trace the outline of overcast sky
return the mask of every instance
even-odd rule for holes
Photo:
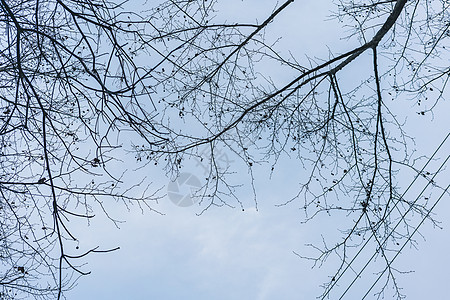
[[[108,210],[112,215],[126,221],[119,230],[98,213],[88,230],[84,230],[80,238],[84,247],[99,245],[103,248],[122,247],[114,253],[91,255],[84,269],[93,271],[91,275],[80,280],[77,287],[66,295],[68,299],[311,299],[321,294],[320,284],[326,282],[339,261],[332,261],[320,268],[312,268],[312,262],[300,258],[292,252],[308,251],[304,244],[320,241],[321,234],[340,236],[335,223],[322,217],[308,224],[301,224],[302,214],[297,205],[274,207],[293,195],[299,176],[289,166],[289,161],[282,161],[271,180],[267,174],[257,175],[258,211],[250,193],[241,197],[245,211],[225,207],[213,208],[198,216],[198,207],[178,207],[166,197],[152,207],[165,214],[148,212],[143,215],[133,207],[129,213],[122,205],[109,205]],[[418,249],[405,249],[397,262],[399,267],[416,272],[397,276],[400,283],[409,299],[445,299],[448,294],[448,278],[450,238],[449,196],[443,198],[435,211],[443,229],[433,229],[430,223],[424,224],[421,232],[427,241],[417,236]],[[297,0],[269,26],[267,32],[268,40],[283,36],[278,48],[291,51],[300,58],[303,54],[327,58],[328,48],[336,52],[341,52],[351,48],[352,44],[338,39],[343,33],[336,21],[325,21],[334,8],[330,1]],[[435,110],[434,118],[418,116],[412,103],[399,99],[398,103],[392,102],[392,109],[401,117],[409,117],[404,129],[413,137],[420,153],[430,155],[449,131],[448,114],[450,107],[449,103],[439,103]],[[259,0],[226,0],[226,7],[221,5],[219,10],[220,18],[231,20],[263,21],[275,7],[277,1]],[[153,180],[155,188],[168,183],[169,179],[158,169],[149,166],[136,172],[140,176],[144,174]],[[356,299],[366,290],[368,282],[363,277],[346,299]],[[190,173],[201,175],[201,166],[194,166]],[[450,153],[450,140],[442,151],[441,156]],[[284,74],[272,75],[282,82],[288,75]],[[240,175],[246,183],[247,174],[244,168]],[[355,64],[351,72],[358,72],[359,65]]]

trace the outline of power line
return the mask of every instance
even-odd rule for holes
[[[387,241],[387,240],[401,223],[405,218],[406,216],[411,210],[414,204],[418,201],[420,197],[430,185],[433,181],[434,178],[444,166],[447,162],[449,160],[450,156],[447,156],[447,158],[441,165],[438,170],[433,177],[422,190],[420,193],[412,203],[409,208],[402,216],[398,222],[387,236],[384,238],[383,243]],[[377,252],[374,252],[374,253],[368,261],[354,279],[344,292],[339,299],[342,299],[343,297],[353,285],[372,260],[377,254]],[[396,256],[399,254],[402,248],[397,252]],[[407,239],[407,243],[409,241],[412,235]],[[375,231],[374,230],[371,236],[375,235]],[[427,215],[425,216],[429,216],[430,210]],[[388,262],[388,266],[387,268],[391,265]],[[445,190],[445,192],[448,188],[448,186]]]
[[[414,234],[418,231],[419,227],[423,224],[430,214],[431,212],[436,206],[442,198],[447,192],[448,188],[449,189],[450,185],[447,185],[447,186],[440,196],[433,205],[415,229],[405,242],[400,249],[392,259],[387,265],[386,267],[381,273],[366,293],[362,299],[362,300],[366,298],[366,297],[381,278],[386,271],[391,265],[411,239]]]
[[[428,165],[446,142],[450,135],[450,132],[440,144],[425,164],[412,181],[389,212],[386,214],[385,218],[387,218],[397,206],[412,186],[423,172]],[[375,233],[374,230],[372,233],[364,244],[355,255],[345,268],[335,279],[332,284],[328,289],[322,296],[322,300],[325,299],[330,292],[354,262],[356,259],[371,240]],[[358,274],[351,284],[344,293],[344,295],[347,291],[356,280],[359,276],[364,270],[370,262],[376,255],[376,252],[369,260],[363,268]],[[387,239],[394,232],[393,231],[385,238]],[[430,184],[427,184],[426,188]],[[399,225],[397,223],[396,227]],[[437,171],[435,175],[438,173]]]
[[[339,280],[350,267],[351,265],[363,250],[370,241],[374,234],[372,231],[372,235],[368,238],[366,242],[360,249],[347,266],[344,270],[335,280],[331,286],[323,296],[322,299],[324,299],[329,293],[333,288]],[[433,159],[434,157],[440,149],[445,143],[450,135],[450,134],[448,134],[431,156],[426,163],[418,173],[413,180],[409,185],[400,198],[401,199],[402,199],[412,186],[417,179],[427,166]],[[398,200],[393,207],[386,215],[387,218],[396,207],[400,201],[401,200]],[[388,238],[391,235],[389,234]]]

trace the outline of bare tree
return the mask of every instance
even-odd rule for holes
[[[210,146],[210,174],[198,195],[205,210],[214,205],[242,206],[239,197],[228,197],[237,190],[230,183],[231,173],[217,166],[215,152],[221,147],[227,147],[243,159],[252,178],[255,167],[261,162],[268,161],[273,163],[267,173],[274,171],[280,158],[294,156],[309,174],[308,179],[302,183],[295,197],[286,200],[285,205],[297,203],[304,209],[306,222],[321,214],[335,215],[341,218],[354,220],[349,228],[342,228],[343,238],[337,241],[324,240],[324,245],[311,245],[319,254],[305,257],[320,265],[332,255],[337,255],[342,264],[324,285],[323,299],[328,297],[344,273],[356,272],[356,280],[360,274],[353,262],[360,250],[370,248],[373,253],[371,260],[383,261],[377,281],[384,280],[376,294],[380,297],[392,286],[397,298],[404,297],[395,277],[402,272],[394,267],[393,262],[405,245],[415,245],[414,236],[424,220],[434,221],[431,214],[434,207],[423,193],[412,199],[404,198],[405,187],[398,186],[397,176],[410,172],[425,179],[442,194],[435,197],[437,201],[448,194],[448,186],[436,184],[436,177],[447,161],[434,171],[425,170],[429,161],[413,159],[414,142],[390,108],[391,99],[405,97],[415,101],[421,115],[433,114],[434,105],[445,97],[450,70],[448,64],[449,10],[447,1],[399,1],[336,1],[337,7],[334,17],[350,29],[349,40],[360,44],[344,53],[330,52],[329,57],[305,60],[298,57],[283,57],[277,50],[277,45],[265,39],[264,33],[294,1],[286,1],[274,10],[272,14],[259,24],[218,24],[208,20],[197,27],[190,9],[199,5],[194,1],[176,11],[186,18],[181,27],[172,20],[162,27],[161,32],[181,47],[175,65],[169,70],[171,79],[165,86],[159,110],[164,111],[163,124],[173,123],[165,129],[171,142],[158,148],[137,148],[137,152],[154,160],[164,156],[170,170],[177,172],[190,155],[198,155],[197,148],[202,145]],[[345,82],[345,73],[349,66],[359,63],[369,55],[371,62],[352,84]],[[281,84],[271,78],[271,74],[260,66],[281,64],[286,74],[294,74],[291,80]],[[173,4],[166,8],[165,14],[172,15]],[[179,115],[183,122],[173,122],[174,117]],[[412,215],[419,216],[419,226]]]
[[[120,144],[113,142],[121,130],[132,130],[147,140],[148,144],[157,144],[164,140],[152,125],[152,116],[155,112],[150,95],[149,80],[154,81],[153,69],[137,66],[134,62],[136,47],[146,44],[144,29],[138,29],[141,19],[112,2],[96,1],[6,1],[1,1],[1,117],[0,132],[1,142],[0,173],[1,211],[1,269],[0,282],[2,299],[41,298],[60,298],[63,290],[71,287],[76,277],[88,273],[79,267],[79,261],[89,253],[115,250],[90,249],[83,253],[78,252],[78,238],[71,230],[68,223],[72,219],[93,217],[95,205],[102,209],[104,198],[147,206],[158,197],[152,192],[137,196],[131,192],[138,184],[122,186],[121,174],[111,174],[105,166],[114,159],[114,151]]]
[[[70,288],[77,275],[88,274],[78,266],[88,253],[111,250],[92,249],[81,254],[73,254],[78,238],[69,227],[69,219],[93,217],[95,204],[103,208],[103,198],[149,207],[152,200],[158,199],[157,188],[137,198],[132,190],[140,188],[108,170],[122,145],[133,139],[136,160],[159,164],[175,176],[188,158],[199,156],[199,147],[206,145],[210,148],[210,172],[198,194],[204,211],[213,205],[242,205],[226,169],[218,168],[215,149],[225,146],[238,155],[247,166],[252,180],[255,167],[262,161],[270,161],[274,172],[278,160],[293,155],[309,173],[308,180],[302,183],[297,195],[283,205],[301,204],[307,221],[321,214],[336,214],[356,220],[349,229],[343,228],[343,239],[332,246],[315,247],[320,253],[313,260],[321,263],[334,253],[342,259],[341,266],[325,285],[324,299],[351,264],[350,250],[365,248],[365,241],[373,239],[375,256],[385,262],[386,282],[379,295],[389,286],[394,286],[398,299],[402,296],[395,280],[396,271],[391,262],[401,249],[396,244],[411,243],[414,232],[406,216],[411,210],[428,219],[432,210],[426,202],[405,200],[394,177],[405,166],[441,188],[411,157],[410,138],[390,110],[386,99],[407,95],[421,105],[428,98],[436,103],[444,97],[450,70],[444,58],[448,54],[449,20],[448,4],[445,0],[337,1],[335,18],[353,29],[348,39],[356,39],[360,44],[344,53],[330,53],[329,57],[301,62],[301,58],[285,57],[278,52],[276,43],[266,41],[264,33],[294,1],[284,1],[261,23],[214,22],[216,1],[197,0],[165,1],[142,12],[135,12],[124,3],[97,1],[12,1],[0,0],[1,6],[1,85],[1,165],[0,184],[2,263],[0,284],[3,298],[60,298],[64,290]],[[341,74],[364,55],[370,55],[372,62],[352,87],[343,86]],[[291,80],[279,85],[260,66],[274,62],[294,75]],[[432,113],[433,105],[428,105],[419,114]]]

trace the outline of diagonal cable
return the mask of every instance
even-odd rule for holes
[[[422,190],[420,193],[412,203],[409,208],[402,216],[398,222],[387,236],[384,238],[383,243],[387,241],[387,240],[392,234],[395,230],[402,222],[405,218],[406,216],[411,210],[414,204],[418,201],[421,196],[430,185],[433,182],[434,178],[445,165],[450,158],[450,154],[446,159],[441,165],[432,178]],[[374,253],[364,266],[356,276],[343,293],[339,299],[342,299],[344,296],[346,294],[363,272],[377,254],[377,252],[374,252]],[[397,252],[397,253],[395,257],[400,253],[401,249]],[[409,241],[412,235],[407,239],[407,243]],[[429,215],[430,211],[429,210],[425,218]],[[371,237],[374,235],[375,229],[372,233]],[[388,265],[385,270],[390,266],[389,262]],[[398,200],[396,204],[398,204],[400,200]],[[447,191],[448,187],[444,190]],[[434,204],[433,207],[435,206]],[[422,222],[424,221],[423,219]],[[383,273],[385,272],[384,270]]]
[[[440,144],[422,168],[408,186],[399,199],[394,205],[391,210],[385,215],[386,219],[397,206],[400,201],[405,195],[423,172],[428,165],[446,142],[450,135],[450,132]],[[372,231],[372,235],[368,238],[363,246],[359,250],[352,259],[347,265],[346,267],[339,276],[336,276],[335,280],[329,288],[323,295],[321,299],[325,299],[330,292],[350,267],[351,265],[367,245],[370,241],[374,234]],[[358,275],[358,277],[367,265],[365,266]],[[388,237],[393,233],[391,232]],[[374,258],[372,257],[369,262]]]
[[[366,293],[362,299],[362,300],[365,299],[370,292],[381,278],[386,271],[391,265],[411,239],[416,232],[417,232],[419,228],[425,221],[429,216],[432,211],[447,192],[450,187],[450,185],[448,185],[430,209],[420,222],[415,229],[395,255],[378,277]],[[448,160],[448,156],[447,158],[446,162]]]

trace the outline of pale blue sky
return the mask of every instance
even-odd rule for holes
[[[249,193],[241,195],[245,211],[224,207],[210,209],[201,216],[194,215],[199,211],[196,207],[182,208],[176,206],[166,198],[152,206],[166,215],[147,212],[143,216],[137,208],[129,212],[121,205],[109,205],[108,211],[113,215],[127,221],[118,230],[98,213],[88,230],[84,229],[80,238],[84,247],[99,245],[104,248],[120,246],[121,250],[113,253],[92,255],[88,257],[89,264],[83,268],[92,270],[92,274],[80,280],[77,287],[66,295],[68,299],[285,299],[313,299],[321,293],[320,286],[333,271],[338,261],[332,261],[320,268],[311,269],[312,263],[297,257],[293,252],[306,251],[305,243],[320,242],[320,234],[340,236],[335,221],[322,217],[308,224],[299,224],[303,216],[297,205],[277,208],[273,205],[283,202],[295,193],[296,180],[302,176],[301,170],[290,168],[291,162],[284,159],[277,168],[278,172],[269,180],[266,174],[257,174],[258,212],[254,208],[253,196]],[[446,299],[448,270],[450,263],[448,252],[450,241],[449,198],[444,198],[435,211],[445,230],[434,229],[426,222],[421,231],[426,241],[417,236],[419,250],[404,250],[397,263],[407,269],[416,272],[398,276],[399,282],[409,299]],[[342,31],[335,21],[324,21],[333,7],[330,1],[295,1],[289,9],[270,25],[267,33],[268,39],[274,39],[278,34],[284,36],[277,48],[290,50],[301,58],[302,54],[327,58],[328,48],[337,52],[350,49],[351,43],[339,41]],[[409,118],[404,128],[415,138],[417,149],[424,154],[431,154],[448,131],[448,119],[449,103],[441,103],[436,106],[434,119],[418,116],[411,102],[399,99],[399,103],[392,103],[392,110]],[[263,20],[273,9],[277,2],[266,0],[227,0],[223,12],[228,20]],[[166,184],[168,180],[161,171],[149,166],[135,173],[149,176],[156,187]],[[367,289],[363,277],[363,282],[355,287],[355,294],[351,294],[345,299],[355,299]],[[289,79],[290,74],[271,74],[277,81],[282,82]],[[242,168],[236,179],[248,183],[246,169]],[[354,64],[351,73],[343,76],[351,81],[354,74],[362,64]],[[450,141],[442,153],[450,154]],[[192,174],[202,174],[200,169],[192,170]]]

